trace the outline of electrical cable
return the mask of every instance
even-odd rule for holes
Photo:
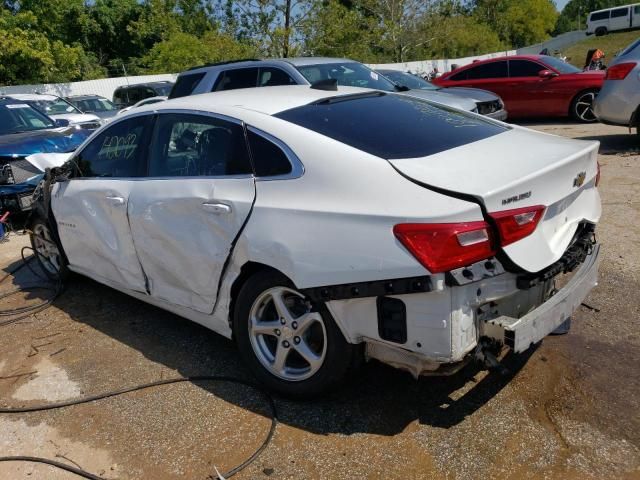
[[[243,385],[257,391],[267,399],[271,415],[271,424],[268,432],[263,441],[253,454],[241,463],[228,471],[217,476],[223,479],[229,478],[241,471],[255,461],[271,442],[278,422],[276,405],[272,396],[265,390],[249,381],[222,375],[213,375],[209,376],[196,376],[172,378],[123,388],[73,400],[26,407],[0,407],[0,414],[30,413],[64,408],[114,397],[133,392],[157,387],[186,382],[194,383],[201,382],[219,382]],[[49,307],[53,302],[63,291],[62,282],[57,280],[54,287],[47,285],[36,285],[22,286],[0,295],[0,300],[22,292],[37,290],[48,290],[53,292],[53,296],[40,303],[24,307],[0,310],[0,316],[19,316],[0,323],[1,327],[32,315]],[[74,474],[80,477],[91,480],[106,480],[101,477],[79,468],[45,458],[28,456],[0,456],[0,462],[28,462],[48,465]],[[51,280],[36,272],[29,263],[40,254],[29,247],[23,247],[21,251],[22,263],[10,271],[0,279],[0,283],[13,276],[19,271],[26,267],[37,277],[46,281],[51,285]],[[33,256],[27,259],[24,254],[27,249],[34,252]]]

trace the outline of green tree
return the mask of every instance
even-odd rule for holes
[[[550,33],[554,30],[558,13],[552,0],[475,0],[474,14],[481,22],[487,25],[496,32],[502,41],[516,48],[540,42],[548,38]]]
[[[189,33],[177,32],[167,39],[155,44],[151,50],[142,58],[141,63],[150,73],[170,73],[183,71],[191,67],[207,63],[233,59],[250,57],[255,54],[253,48],[238,42],[228,35],[212,31],[208,31],[201,39]]]

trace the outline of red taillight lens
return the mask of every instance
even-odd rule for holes
[[[485,221],[474,222],[441,224],[399,224],[394,227],[394,234],[416,259],[432,273],[440,273],[468,265],[495,255],[490,227]]]
[[[500,236],[500,243],[503,247],[515,242],[530,235],[536,228],[541,218],[546,207],[542,206],[532,206],[523,208],[490,213],[490,216],[495,220]]]
[[[595,186],[597,187],[599,185],[601,177],[601,166],[599,162],[597,162],[597,172],[595,180]]]
[[[635,61],[631,63],[623,63],[615,65],[608,67],[606,73],[605,80],[621,80],[625,79],[628,74],[635,68],[636,64]]]

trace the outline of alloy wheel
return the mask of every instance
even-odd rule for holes
[[[596,96],[596,92],[585,92],[578,97],[575,102],[574,108],[576,117],[585,122],[595,122],[596,118],[593,112],[593,103]]]
[[[322,367],[327,352],[327,333],[323,318],[319,312],[312,311],[311,307],[302,294],[290,288],[282,287],[273,287],[260,294],[251,307],[248,326],[250,342],[257,359],[269,372],[279,378],[289,381],[301,381],[311,377]]]

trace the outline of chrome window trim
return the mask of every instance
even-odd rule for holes
[[[286,143],[274,136],[255,127],[249,125],[245,125],[247,130],[273,143],[281,149],[284,153],[291,166],[291,171],[286,174],[270,176],[257,176],[255,177],[257,181],[290,180],[299,178],[303,176],[305,172],[304,166],[300,159]]]

